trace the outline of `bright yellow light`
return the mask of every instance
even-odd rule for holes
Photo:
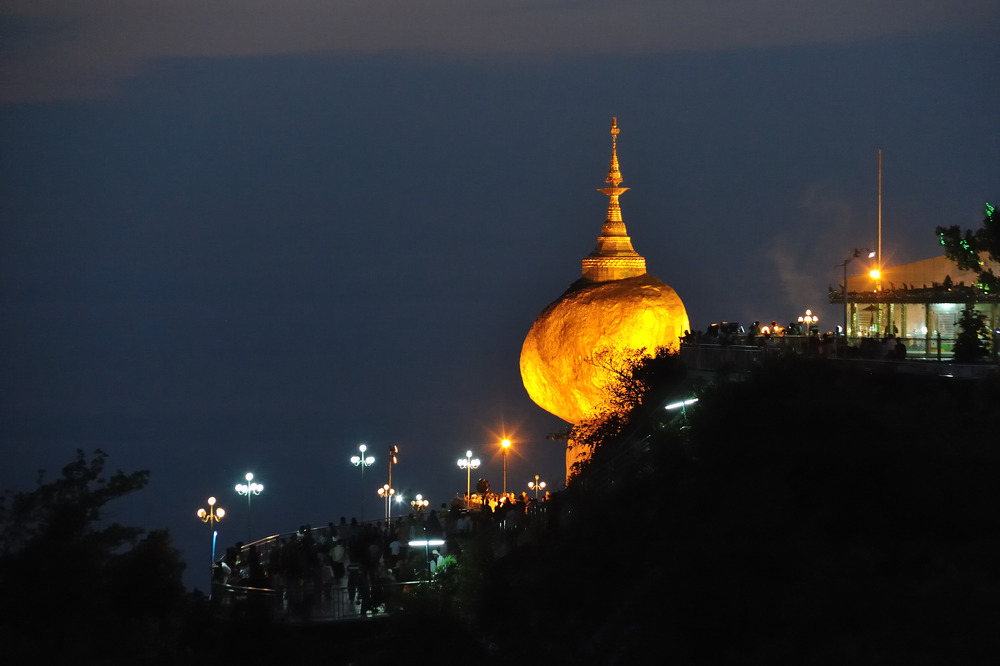
[[[880,271],[876,269],[872,269],[870,272],[870,277],[874,279],[878,279],[880,276]]]
[[[216,510],[216,517],[219,519],[223,518],[226,512],[223,508],[220,508]]]
[[[509,439],[506,439],[502,440],[501,444],[504,449],[506,449],[510,447],[511,443]]]

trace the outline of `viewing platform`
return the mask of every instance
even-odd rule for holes
[[[440,594],[453,583],[454,565],[462,555],[462,547],[469,539],[487,539],[497,557],[538,538],[549,522],[549,501],[545,499],[492,503],[488,498],[474,509],[465,509],[465,498],[456,498],[450,510],[424,510],[392,519],[332,524],[322,527],[301,526],[298,531],[264,538],[249,544],[236,543],[213,565],[210,601],[216,612],[224,617],[298,623],[335,622],[386,617],[412,608],[422,596]]]
[[[688,371],[693,373],[728,374],[745,374],[784,355],[790,354],[858,365],[874,370],[890,372],[971,378],[982,377],[998,371],[998,363],[986,361],[981,363],[963,364],[953,362],[954,338],[895,338],[905,349],[901,356],[888,353],[885,341],[874,338],[853,338],[847,340],[842,336],[787,336],[757,337],[750,339],[744,335],[727,344],[709,343],[681,343],[679,353]]]

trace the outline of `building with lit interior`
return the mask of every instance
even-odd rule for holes
[[[844,319],[847,339],[880,338],[892,333],[908,346],[908,353],[931,356],[950,355],[951,346],[959,330],[957,324],[961,312],[968,303],[986,316],[986,324],[995,332],[998,327],[998,309],[1000,294],[991,293],[978,287],[976,273],[959,269],[953,261],[944,255],[901,265],[884,268],[874,277],[869,272],[847,277],[846,286],[842,283],[839,289],[830,288],[829,301],[844,306]],[[982,260],[989,266],[988,257],[982,256]]]

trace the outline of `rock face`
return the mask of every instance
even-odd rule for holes
[[[684,304],[673,289],[652,275],[644,274],[636,277],[604,282],[594,282],[584,279],[579,280],[559,299],[544,309],[532,326],[522,346],[520,366],[523,383],[531,399],[547,411],[575,425],[593,414],[602,406],[605,395],[604,389],[613,378],[610,370],[594,360],[605,352],[626,353],[644,348],[650,356],[658,346],[678,347],[680,338],[690,327]]]

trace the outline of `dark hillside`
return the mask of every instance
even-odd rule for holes
[[[559,532],[498,562],[491,572],[485,621],[507,657],[580,661],[584,663],[632,663],[650,652],[677,662],[940,663],[984,663],[1000,649],[1000,584],[996,573],[1000,552],[1000,452],[994,408],[1000,398],[997,380],[966,381],[850,371],[836,364],[791,360],[741,382],[726,383],[702,394],[686,432],[634,431],[633,438],[651,437],[652,449],[630,477],[616,470],[614,484],[587,483],[585,493],[572,486],[558,498]],[[596,463],[584,473],[601,477]]]

